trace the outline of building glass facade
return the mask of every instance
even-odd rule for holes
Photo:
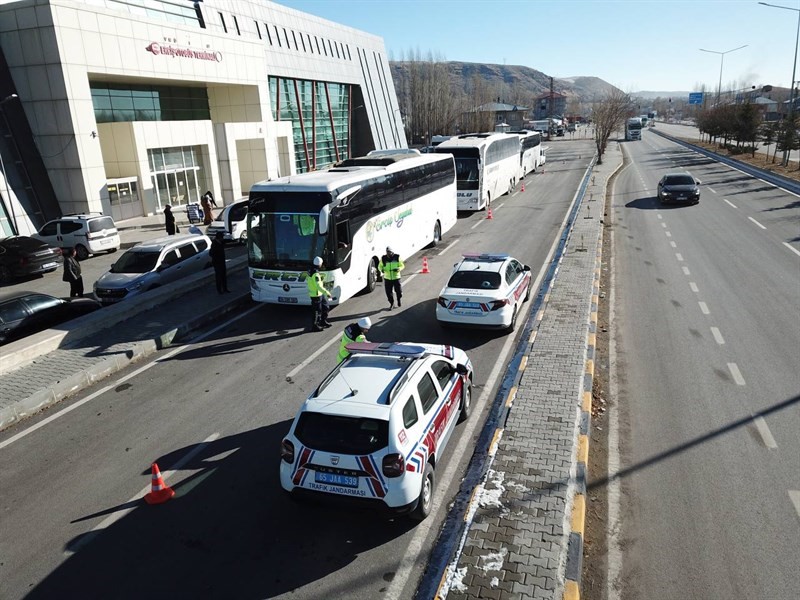
[[[351,85],[346,84],[273,77],[268,77],[273,119],[277,121],[291,121],[293,125],[293,137],[295,148],[295,160],[298,173],[326,168],[337,161],[349,158],[348,153]]]
[[[175,206],[199,202],[201,193],[208,187],[201,159],[201,146],[165,148],[148,149],[148,156],[151,176],[158,209],[162,210],[165,205]]]
[[[95,115],[96,123],[142,121],[163,121],[210,120],[210,110],[206,87],[170,86],[123,84],[104,82],[92,82],[90,86]]]

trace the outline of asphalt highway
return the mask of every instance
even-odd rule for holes
[[[323,333],[308,333],[309,312],[297,307],[254,306],[204,332],[185,346],[163,350],[152,360],[122,372],[37,417],[0,435],[2,535],[0,539],[0,597],[5,599],[66,597],[141,598],[149,595],[206,598],[411,598],[463,473],[516,336],[471,330],[442,330],[434,320],[434,301],[462,252],[505,251],[531,266],[535,279],[541,272],[593,153],[591,140],[551,142],[545,172],[527,176],[525,190],[495,200],[491,221],[484,212],[463,216],[439,245],[405,261],[403,308],[390,311],[382,289],[351,299],[330,313],[335,326]],[[438,468],[433,515],[419,526],[405,519],[389,521],[364,512],[296,503],[284,496],[278,481],[279,445],[298,407],[334,364],[342,327],[363,315],[372,317],[371,341],[418,341],[453,344],[466,349],[476,367],[475,408],[469,420],[458,427]],[[140,500],[150,486],[150,463],[156,460],[177,497],[161,506],[145,506]],[[427,256],[431,273],[419,274],[422,256]]]
[[[800,357],[800,203],[796,196],[683,148],[647,130],[642,141],[623,144],[628,162],[617,178],[613,194],[614,278],[612,321],[616,352],[611,358],[617,392],[615,412],[619,434],[620,485],[619,528],[612,531],[609,598],[664,600],[679,598],[796,600],[800,586],[800,468]],[[687,171],[702,182],[700,205],[661,207],[655,199],[658,178],[668,171]]]

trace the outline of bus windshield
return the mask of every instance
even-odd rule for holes
[[[248,244],[249,266],[259,268],[279,268],[297,270],[304,270],[311,266],[314,257],[318,256],[326,258],[326,248],[327,234],[319,235],[319,212],[323,206],[329,203],[331,198],[329,193],[311,192],[269,192],[251,195],[248,211]]]
[[[457,190],[475,190],[479,189],[479,180],[480,176],[479,163],[479,150],[476,148],[441,148],[436,151],[439,153],[448,153],[454,155],[456,173]]]

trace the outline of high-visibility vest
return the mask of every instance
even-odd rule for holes
[[[323,283],[324,279],[321,273],[317,271],[309,274],[306,280],[309,297],[316,298],[327,294],[327,290],[325,290]]]
[[[337,357],[337,364],[341,363],[350,353],[346,346],[351,343],[358,342],[364,342],[368,341],[362,332],[357,335],[354,338],[350,337],[356,334],[353,330],[353,324],[346,327],[342,336]]]
[[[316,225],[316,220],[313,216],[307,215],[297,215],[294,217],[295,223],[298,227],[298,233],[302,236],[309,236],[314,234]]]
[[[404,262],[397,255],[391,260],[386,256],[382,257],[380,267],[385,280],[393,281],[394,280],[399,280],[401,277],[400,271],[404,268]]]

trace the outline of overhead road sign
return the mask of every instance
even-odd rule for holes
[[[689,93],[689,99],[688,104],[693,105],[699,105],[703,103],[703,92],[698,92],[694,93]]]

